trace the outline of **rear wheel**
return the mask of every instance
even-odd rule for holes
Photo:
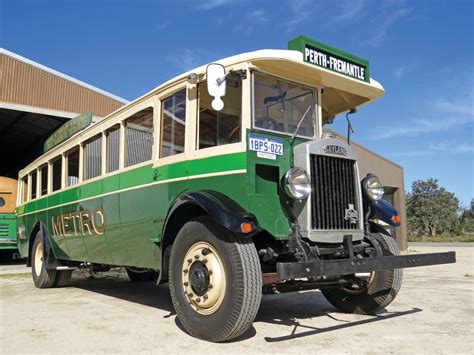
[[[144,268],[126,267],[126,270],[127,274],[131,281],[136,282],[143,282],[148,281],[157,280],[158,273],[153,270],[148,269]]]
[[[70,270],[62,270],[60,271],[56,271],[56,276],[55,281],[53,287],[64,287],[69,285],[71,278],[72,272],[74,271]]]
[[[221,226],[206,217],[201,217],[185,224],[178,234],[172,248],[170,260],[169,277],[171,298],[178,317],[183,326],[192,336],[214,342],[220,342],[234,338],[244,333],[251,325],[257,313],[260,303],[262,286],[260,265],[256,250],[251,240],[238,238]]]
[[[49,288],[53,287],[56,279],[57,270],[49,270],[45,268],[44,256],[45,250],[43,235],[39,232],[36,236],[32,249],[32,274],[34,283],[37,288]]]
[[[368,314],[372,314],[389,305],[395,298],[401,287],[403,276],[403,269],[395,269],[371,273],[366,285],[355,285],[348,287],[322,289],[321,291],[325,298],[334,306],[338,309],[347,313]],[[392,237],[381,234],[372,234],[381,247],[383,256],[400,255],[400,251],[395,241]]]

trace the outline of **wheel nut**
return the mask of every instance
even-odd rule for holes
[[[203,298],[205,300],[209,299],[208,298],[208,295],[204,295]]]
[[[195,255],[195,257],[194,255],[195,259],[199,259],[199,255]]]
[[[208,289],[209,290],[213,288],[212,284],[209,284]]]
[[[207,248],[203,249],[201,253],[204,255],[208,255],[210,252],[211,251]]]
[[[188,269],[183,269],[183,273],[186,273],[184,274],[188,273]]]
[[[201,300],[202,299],[198,298],[196,300],[197,303],[201,302]]]
[[[209,275],[210,275],[214,274],[212,272],[212,270],[208,270]]]
[[[183,285],[186,287],[189,285],[188,282],[184,282]]]
[[[203,263],[207,263],[207,259],[203,259],[202,261]]]
[[[193,293],[188,293],[188,295],[187,293],[188,297],[192,298],[193,297]]]
[[[192,259],[187,259],[187,262],[190,263],[192,262]]]

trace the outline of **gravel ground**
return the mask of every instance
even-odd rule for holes
[[[253,327],[239,339],[223,344],[214,344],[194,339],[185,333],[176,318],[169,298],[167,285],[156,286],[151,283],[139,284],[129,282],[123,272],[100,273],[91,280],[84,272],[74,272],[71,287],[41,290],[34,288],[28,268],[18,263],[0,266],[0,349],[1,353],[162,353],[176,354],[185,353],[199,354],[228,353],[248,354],[261,353],[366,353],[370,354],[389,353],[474,353],[474,269],[474,245],[455,246],[447,244],[433,246],[419,245],[411,246],[409,252],[433,252],[453,250],[457,252],[458,263],[454,264],[421,268],[406,269],[403,287],[395,301],[383,312],[375,316],[364,316],[338,313],[317,291],[271,295],[265,295]]]

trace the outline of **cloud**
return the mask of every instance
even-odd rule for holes
[[[342,2],[340,12],[334,17],[334,21],[337,22],[349,21],[360,16],[366,4],[365,0],[346,0]]]
[[[253,32],[255,24],[256,26],[269,21],[265,11],[262,9],[257,9],[252,11],[246,16],[242,18],[240,24],[234,27],[233,30],[249,35]]]
[[[459,102],[455,102],[444,100],[444,99],[433,102],[433,106],[439,110],[455,114],[467,115],[474,116],[474,104],[472,100],[472,94],[471,99],[468,103]]]
[[[467,143],[462,143],[451,141],[441,142],[431,143],[426,147],[422,149],[417,149],[405,152],[397,152],[388,155],[394,157],[413,157],[422,156],[439,155],[440,153],[452,155],[456,155],[468,153],[474,153],[474,145]]]
[[[180,73],[185,72],[210,62],[215,59],[219,57],[216,53],[204,50],[199,50],[185,49],[177,53],[170,54],[165,57],[165,61],[169,63],[175,67]]]
[[[455,154],[464,153],[470,153],[474,152],[474,145],[472,144],[464,143],[460,143],[452,141],[448,142],[443,142],[431,143],[428,148],[432,151],[436,152],[451,153]]]
[[[289,31],[293,30],[296,26],[301,24],[307,21],[311,17],[312,13],[312,7],[311,9],[312,1],[310,0],[291,0],[287,13],[286,11],[286,16],[289,20],[282,23],[283,27],[284,27]]]
[[[379,140],[397,137],[413,137],[426,134],[446,131],[474,123],[474,90],[469,88],[466,90],[460,90],[455,98],[451,100],[445,98],[433,100],[427,102],[429,109],[431,109],[431,116],[436,118],[427,117],[423,118],[417,118],[407,122],[403,122],[403,126],[396,127],[390,126],[380,126],[373,130],[370,139]]]
[[[201,10],[210,10],[226,5],[234,3],[243,2],[240,0],[198,0],[200,1],[196,1],[197,5],[196,7]]]
[[[380,140],[402,136],[403,137],[414,137],[419,135],[446,131],[452,128],[455,128],[464,125],[474,123],[474,117],[446,117],[441,119],[416,119],[408,123],[401,127],[386,126],[380,127],[376,130],[372,132],[371,139],[376,140]]]
[[[157,31],[161,31],[163,30],[171,25],[171,21],[167,20],[161,22],[156,24],[154,27],[155,30]]]
[[[398,67],[394,70],[394,74],[397,79],[399,79],[404,75],[410,70],[410,67],[406,65],[401,65],[403,66]]]
[[[392,1],[390,2],[386,2],[384,7],[383,5],[381,14],[376,15],[376,25],[372,28],[373,36],[368,39],[368,43],[373,46],[376,46],[382,42],[386,37],[390,29],[400,20],[405,17],[412,12],[412,8],[406,7],[404,1],[396,2]]]

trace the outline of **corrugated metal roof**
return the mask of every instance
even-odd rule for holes
[[[89,111],[95,115],[103,117],[124,105],[129,101],[109,93],[32,61],[1,48],[0,49],[1,86],[0,95],[0,101],[45,108],[62,111],[78,113]]]

